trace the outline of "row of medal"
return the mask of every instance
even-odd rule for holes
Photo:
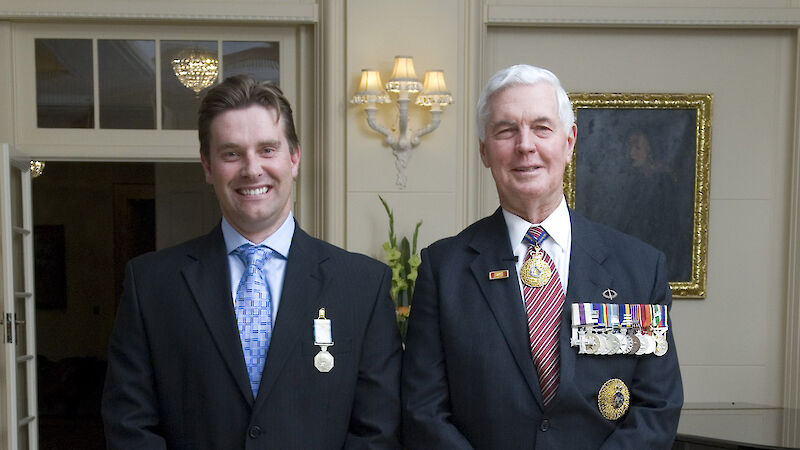
[[[666,335],[668,330],[668,313],[666,305],[648,304],[580,303],[574,303],[572,307],[572,327],[571,346],[578,347],[579,354],[606,355],[637,355],[654,354],[660,357],[667,353],[668,343]]]

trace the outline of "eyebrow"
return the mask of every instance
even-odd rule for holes
[[[228,142],[221,144],[218,148],[222,150],[239,149],[243,147],[235,142]],[[280,147],[282,141],[278,140],[266,140],[258,143],[259,147],[271,146]]]
[[[501,120],[494,122],[490,122],[489,127],[493,129],[498,127],[511,125],[512,126],[517,126],[519,122],[512,120]]]
[[[267,141],[263,141],[259,142],[259,145],[263,147],[264,146],[269,146],[280,147],[282,142],[279,140],[265,140]]]
[[[492,129],[502,126],[512,125],[513,126],[518,126],[519,122],[515,120],[500,120],[495,122],[491,122],[489,125]],[[547,116],[539,116],[527,122],[530,124],[543,123],[556,123],[556,120]]]

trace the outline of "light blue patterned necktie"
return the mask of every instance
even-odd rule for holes
[[[272,325],[272,304],[270,291],[264,268],[265,263],[272,256],[272,250],[263,246],[255,246],[251,244],[244,244],[232,252],[241,259],[245,266],[245,271],[239,283],[236,295],[235,309],[242,347],[247,368],[253,396],[257,396],[263,369],[271,337]]]

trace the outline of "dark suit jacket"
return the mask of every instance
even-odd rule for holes
[[[102,407],[108,446],[114,449],[297,449],[398,448],[401,346],[390,295],[391,273],[386,266],[362,255],[352,254],[313,238],[296,227],[290,250],[280,305],[257,399],[253,399],[246,371],[231,295],[226,249],[219,225],[208,235],[165,250],[135,258],[127,266],[124,289],[110,345],[109,365]],[[314,345],[313,322],[322,306],[331,320],[334,345],[327,350],[335,357],[335,365],[330,373],[320,373],[312,364],[319,347]]]
[[[571,211],[572,241],[568,286],[560,330],[561,375],[559,388],[549,407],[544,409],[536,371],[531,358],[527,322],[516,275],[515,262],[501,209],[493,215],[477,222],[456,236],[438,242],[423,251],[408,330],[402,377],[403,429],[404,442],[410,449],[599,449],[669,449],[676,433],[683,397],[681,380],[672,333],[668,333],[669,351],[665,356],[606,356],[580,355],[570,346],[571,304],[580,302],[609,303],[601,294],[607,287],[617,291],[617,303],[650,303],[671,304],[664,254],[633,238],[589,221]],[[614,378],[622,379],[630,390],[631,404],[628,413],[616,422],[603,418],[597,404],[598,392],[605,381]],[[489,281],[488,272],[509,269],[509,278]]]

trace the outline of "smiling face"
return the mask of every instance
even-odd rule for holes
[[[480,153],[484,166],[490,169],[496,185],[501,205],[509,211],[533,223],[540,223],[558,206],[562,197],[562,181],[565,168],[571,159],[577,131],[576,125],[565,131],[558,115],[556,91],[549,83],[540,82],[532,85],[513,85],[496,92],[491,99],[491,114],[486,123],[484,140],[480,145]]]
[[[214,117],[210,125],[209,154],[201,158],[207,182],[213,185],[223,216],[241,234],[252,242],[259,243],[278,229],[290,213],[292,184],[298,173],[300,154],[299,146],[292,154],[281,123],[274,109],[256,105],[244,108],[227,110]]]

